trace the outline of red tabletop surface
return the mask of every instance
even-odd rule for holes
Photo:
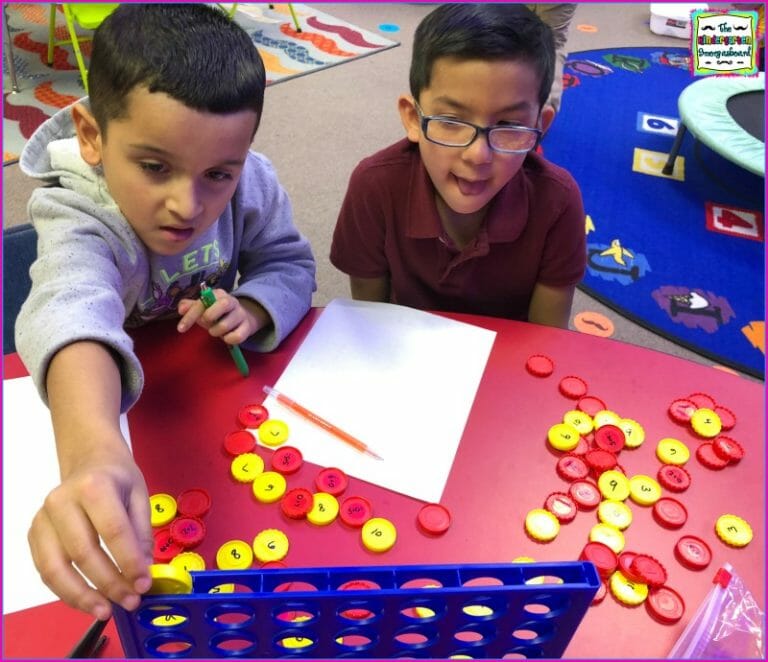
[[[223,441],[226,434],[238,428],[237,415],[240,406],[263,401],[262,385],[275,383],[321,310],[315,308],[276,352],[264,355],[245,352],[252,374],[242,379],[224,345],[197,328],[178,336],[172,322],[145,327],[135,334],[137,350],[145,368],[146,384],[140,401],[129,413],[132,444],[150,491],[177,495],[189,488],[204,488],[211,494],[212,508],[204,518],[207,535],[197,550],[214,569],[216,549],[231,538],[250,542],[261,529],[279,528],[289,536],[290,550],[284,562],[291,567],[322,566],[508,562],[521,555],[540,561],[576,560],[597,520],[596,511],[581,512],[548,544],[535,542],[524,533],[524,517],[530,509],[541,508],[550,492],[567,490],[568,484],[554,471],[558,455],[546,442],[547,430],[576,405],[557,390],[560,379],[573,374],[587,382],[589,394],[600,397],[611,411],[642,424],[647,438],[639,448],[620,451],[619,462],[629,476],[644,474],[655,477],[661,463],[655,456],[657,441],[670,436],[684,442],[692,452],[686,467],[693,479],[688,491],[672,495],[686,506],[690,518],[680,530],[664,529],[654,521],[650,508],[627,500],[635,518],[625,533],[627,550],[654,555],[668,571],[668,585],[682,596],[687,606],[684,617],[675,625],[663,625],[653,620],[644,607],[623,607],[610,595],[600,604],[590,608],[566,651],[565,658],[665,657],[711,588],[715,571],[725,562],[731,563],[764,610],[765,561],[764,434],[763,385],[725,372],[638,347],[588,335],[505,320],[462,315],[449,316],[498,332],[441,501],[454,517],[450,529],[441,536],[427,536],[417,528],[416,518],[422,502],[352,478],[344,495],[360,495],[372,502],[374,515],[391,519],[398,531],[397,545],[383,555],[370,552],[361,545],[360,532],[337,521],[325,528],[286,518],[278,505],[257,503],[249,486],[232,480]],[[65,655],[85,628],[90,618],[57,603],[5,616],[5,657],[40,657]],[[667,411],[671,401],[701,391],[735,413],[738,423],[726,434],[741,443],[748,455],[739,463],[716,472],[701,466],[694,454],[701,441],[688,426],[673,422]],[[687,570],[674,557],[675,542],[685,534],[703,538],[714,552],[712,564],[704,571]],[[753,526],[754,540],[740,550],[723,544],[714,532],[716,518],[725,513],[740,515]],[[529,356],[542,353],[554,360],[554,374],[545,378],[531,376],[524,367]],[[288,486],[313,488],[320,467],[306,463],[288,478]],[[106,655],[120,655],[112,623]],[[397,411],[388,412],[394,434],[409,434],[397,425]],[[268,463],[271,450],[257,449]]]

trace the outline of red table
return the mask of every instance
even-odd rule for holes
[[[680,592],[688,606],[684,618],[675,625],[662,625],[651,618],[644,607],[627,608],[610,597],[590,609],[567,650],[566,657],[665,657],[709,590],[716,569],[730,561],[764,610],[764,438],[763,385],[717,370],[653,351],[592,336],[505,320],[458,315],[451,316],[498,332],[441,502],[451,510],[454,524],[442,537],[427,537],[416,528],[415,517],[422,503],[352,478],[346,493],[368,497],[376,514],[394,521],[399,537],[394,549],[380,555],[364,550],[358,532],[337,522],[323,528],[285,518],[278,506],[256,503],[249,487],[229,478],[230,459],[223,449],[223,435],[238,428],[236,417],[239,407],[263,400],[261,386],[275,382],[321,311],[315,308],[277,351],[267,355],[247,354],[252,376],[242,380],[223,344],[211,341],[200,329],[178,337],[172,323],[150,326],[136,333],[136,344],[146,370],[146,386],[140,402],[129,414],[134,454],[144,471],[150,492],[177,494],[191,487],[204,487],[212,495],[212,507],[205,519],[208,534],[198,550],[212,568],[217,547],[233,537],[249,541],[264,528],[279,528],[289,536],[291,547],[286,561],[291,567],[496,562],[527,555],[538,561],[576,560],[597,518],[595,512],[580,512],[550,544],[535,543],[524,533],[524,517],[531,508],[540,508],[548,494],[568,487],[555,472],[556,454],[546,443],[547,430],[576,405],[558,392],[559,379],[573,374],[587,381],[589,391],[622,417],[636,420],[645,428],[646,442],[637,449],[622,451],[619,460],[629,476],[643,473],[655,477],[660,464],[654,453],[659,439],[675,437],[691,448],[692,456],[686,467],[693,479],[690,489],[676,497],[686,505],[690,518],[681,530],[662,529],[653,519],[651,509],[628,501],[635,519],[626,532],[627,550],[650,553],[662,562],[669,574],[668,585]],[[671,421],[667,410],[671,401],[701,391],[736,413],[738,423],[728,434],[746,447],[747,458],[718,472],[704,468],[692,454],[701,442],[688,427]],[[64,655],[86,627],[90,619],[58,603],[5,616],[5,657],[39,657]],[[674,558],[674,544],[685,533],[706,539],[713,552],[713,563],[704,571],[687,570]],[[718,515],[734,513],[751,522],[755,538],[746,548],[734,549],[719,541],[713,529]],[[524,369],[528,356],[543,353],[554,359],[555,371],[549,378],[534,377]],[[306,464],[287,483],[312,488],[318,466]],[[106,655],[120,655],[112,623]],[[393,434],[408,434],[397,428],[397,411],[391,411]]]

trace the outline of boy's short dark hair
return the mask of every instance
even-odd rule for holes
[[[108,16],[95,32],[88,79],[91,109],[102,133],[106,134],[108,120],[124,118],[126,111],[126,96],[138,86],[146,86],[150,92],[162,92],[192,109],[221,114],[250,110],[257,112],[257,126],[262,114],[266,77],[263,62],[254,44],[246,32],[219,9],[201,4],[136,4],[124,3]]]
[[[549,95],[553,80],[555,56],[554,40],[551,29],[524,5],[507,3],[442,4],[422,20],[415,33],[410,74],[410,86],[413,97],[418,100],[421,91],[429,86],[435,61],[442,57],[453,57],[463,60],[475,59],[484,60],[521,60],[532,63],[540,77],[539,103],[543,106]]]

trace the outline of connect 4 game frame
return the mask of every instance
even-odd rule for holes
[[[115,621],[127,658],[198,658],[255,657],[259,658],[412,657],[444,658],[454,656],[477,658],[529,657],[550,658],[562,656],[601,583],[594,565],[588,562],[452,565],[421,565],[192,572],[192,593],[145,596],[138,609],[130,613],[115,605]]]

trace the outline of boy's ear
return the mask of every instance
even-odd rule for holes
[[[398,99],[398,108],[403,126],[406,132],[406,136],[410,141],[415,143],[419,142],[420,136],[420,122],[418,114],[414,105],[414,101],[412,97],[408,95],[401,95]]]
[[[101,163],[102,157],[102,135],[98,125],[94,117],[83,104],[75,104],[72,109],[72,116],[78,140],[81,155],[84,161],[92,166],[97,166]]]
[[[540,114],[540,125],[539,127],[543,134],[545,134],[555,118],[556,112],[553,106],[548,103],[546,103],[543,107]]]

